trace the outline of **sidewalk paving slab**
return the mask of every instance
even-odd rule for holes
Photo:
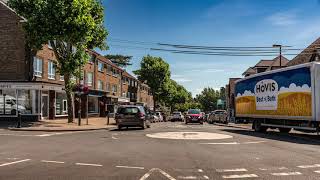
[[[107,124],[107,119],[105,118],[89,118],[87,126],[86,119],[82,119],[81,124],[81,126],[78,126],[78,124],[77,120],[72,123],[67,123],[67,119],[49,120],[41,120],[32,124],[32,125],[25,127],[18,128],[14,127],[10,127],[7,129],[14,131],[45,131],[49,132],[66,131],[87,131],[105,129],[109,129],[117,127],[114,124],[114,120],[110,118],[110,119],[109,123],[113,123],[108,125]]]

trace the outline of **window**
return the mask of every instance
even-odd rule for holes
[[[42,59],[38,58],[39,57],[34,57],[33,65],[34,69],[34,76],[41,77],[42,77],[42,66],[43,62]]]
[[[67,113],[67,96],[65,92],[57,92],[56,95],[56,101],[55,105],[56,109],[56,115],[66,115]]]
[[[64,81],[64,76],[62,75],[60,75],[60,81]]]
[[[112,92],[117,92],[117,85],[113,85],[112,88]]]
[[[106,86],[106,91],[109,92],[111,91],[111,88],[110,83],[107,83]]]
[[[104,70],[104,64],[102,62],[98,61],[98,70],[99,72],[103,72]]]
[[[63,101],[63,112],[67,112],[67,100],[65,98]]]
[[[127,98],[130,98],[130,92],[127,92]]]
[[[48,43],[48,48],[51,49],[53,48],[51,43],[50,42],[49,40]]]
[[[107,67],[107,74],[111,75],[112,73],[112,68],[109,64]]]
[[[98,90],[103,90],[103,81],[102,80],[98,80]]]
[[[55,77],[55,69],[54,62],[52,61],[48,61],[48,79],[53,79],[54,81]]]
[[[93,80],[93,73],[91,72],[89,73],[87,73],[87,77],[86,81],[87,79],[87,84],[88,86],[92,86]]]
[[[98,97],[92,96],[88,96],[88,113],[98,113],[99,111]]]

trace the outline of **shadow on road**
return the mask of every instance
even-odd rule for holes
[[[222,131],[239,134],[243,135],[256,137],[268,139],[273,140],[288,142],[292,143],[303,144],[316,145],[320,145],[320,136],[318,136],[315,134],[289,133],[289,134],[277,132],[275,131],[269,131],[265,133],[261,133],[248,130],[240,129],[221,129],[221,131]]]
[[[128,128],[117,129],[117,128],[109,130],[110,131],[132,131],[141,130],[145,130],[140,127],[130,127]]]

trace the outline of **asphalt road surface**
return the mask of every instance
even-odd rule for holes
[[[102,130],[86,132],[59,133],[37,132],[19,132],[0,130],[0,179],[22,179],[43,180],[47,179],[62,180],[102,179],[137,180],[163,180],[198,179],[320,179],[320,138],[313,135],[308,135],[291,133],[290,135],[278,133],[274,131],[263,134],[246,129],[205,124],[186,125],[180,122],[153,123],[151,128],[144,130],[137,129],[111,130]]]

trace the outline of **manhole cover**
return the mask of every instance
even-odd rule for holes
[[[146,134],[147,137],[155,138],[168,139],[180,139],[199,140],[206,140],[219,139],[223,139],[232,138],[232,136],[223,134],[216,133],[202,132],[159,132],[161,133]]]

